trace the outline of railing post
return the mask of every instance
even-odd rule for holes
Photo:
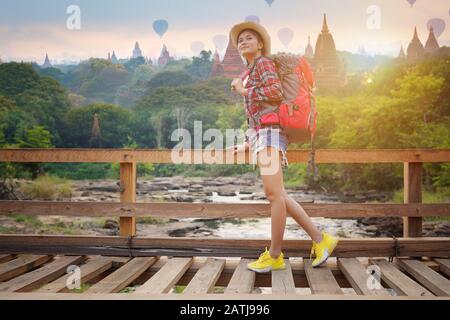
[[[422,162],[404,162],[404,203],[422,203]],[[403,237],[420,237],[422,234],[422,217],[403,217]]]
[[[136,162],[120,162],[120,202],[136,202]],[[136,236],[136,221],[135,217],[120,217],[120,236]]]

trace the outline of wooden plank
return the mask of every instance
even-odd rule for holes
[[[285,259],[285,263],[286,267],[284,270],[277,270],[271,272],[272,276],[272,294],[295,294],[296,292],[295,288],[295,284],[291,267],[289,259]]]
[[[247,268],[247,264],[254,261],[250,259],[246,259],[242,258],[239,263],[235,270],[231,279],[224,293],[227,294],[243,294],[252,292],[255,281],[255,273]]]
[[[355,258],[338,258],[337,262],[340,269],[347,279],[355,291],[359,295],[389,295],[389,293],[386,289],[382,288],[379,289],[375,288],[370,288],[368,285],[368,279],[371,274],[367,272],[367,269]]]
[[[109,149],[101,148],[95,149],[77,148],[3,148],[0,154],[0,161],[5,162],[87,162],[100,163],[123,162],[156,163],[175,163],[172,159],[172,150],[152,149]],[[450,162],[450,151],[446,149],[316,149],[315,163],[391,163],[414,162]],[[193,164],[192,159],[203,159],[204,163],[212,163],[215,159],[217,164],[230,162],[232,152],[219,149],[215,150],[215,154],[208,150],[192,149],[184,152],[181,156],[186,158],[185,163]],[[310,155],[308,150],[295,149],[297,150],[288,150],[287,155],[289,163],[307,163]],[[247,151],[245,159],[248,164],[249,155]],[[234,163],[245,163],[242,161]],[[235,159],[239,159],[236,154]],[[222,157],[219,156],[222,151]]]
[[[397,294],[402,295],[421,297],[433,294],[429,291],[404,274],[393,265],[384,259],[370,259],[369,261],[373,264],[377,265],[380,268],[382,280],[391,288],[395,290]]]
[[[227,287],[240,261],[240,258],[226,258],[226,264],[222,272],[220,277],[216,283],[216,286]],[[308,283],[306,278],[302,260],[298,258],[291,258],[290,263],[295,283],[297,288],[308,287]],[[187,286],[206,261],[206,257],[194,257],[194,261],[192,265],[180,279],[176,285]],[[166,262],[169,259],[165,257],[161,257],[160,260],[139,277],[135,282],[138,285],[143,283],[155,274]],[[341,288],[347,288],[351,287],[347,280],[333,260],[329,260],[327,264]],[[255,278],[254,287],[272,287],[272,273],[260,273]]]
[[[135,293],[144,293],[149,294],[164,293],[168,293],[187,270],[192,265],[193,259],[191,258],[184,258],[174,257],[169,260],[158,272],[141,286],[136,289]]]
[[[184,300],[219,300],[223,301],[250,300],[258,300],[262,302],[269,300],[297,300],[301,301],[324,300],[349,300],[366,301],[391,300],[400,301],[435,300],[450,301],[450,297],[423,296],[425,297],[391,296],[376,296],[354,295],[313,295],[293,294],[283,295],[249,294],[206,294],[192,295],[170,294],[96,294],[60,293],[49,293],[45,294],[32,292],[30,293],[0,293],[0,300],[121,300]],[[380,311],[388,311],[384,309]]]
[[[183,292],[183,294],[194,294],[209,293],[213,292],[214,287],[224,268],[226,260],[220,259],[208,258],[206,262],[196,274],[188,285]]]
[[[339,286],[331,271],[328,267],[324,266],[318,267],[313,268],[311,264],[313,260],[307,259],[303,259],[305,271],[312,294],[338,294],[340,295],[344,293]]]
[[[117,293],[131,283],[140,275],[153,264],[157,261],[157,257],[136,257],[126,264],[108,276],[85,291],[91,293]]]
[[[129,241],[127,237],[108,236],[70,236],[36,235],[0,235],[0,253],[33,253],[87,255],[129,256],[130,252],[134,256],[178,256],[253,257],[257,258],[260,253],[261,247],[270,246],[270,239],[232,239],[210,238],[192,238],[188,237],[176,238],[156,238],[134,237],[129,248]],[[333,256],[342,257],[377,257],[396,256],[395,245],[398,244],[397,256],[418,256],[441,257],[450,256],[450,237],[433,237],[423,238],[400,238],[396,241],[391,238],[365,238],[341,239],[339,245],[333,253]],[[283,244],[285,257],[310,256],[311,240],[285,240]]]
[[[66,268],[70,265],[81,263],[85,258],[81,256],[64,256],[57,258],[52,262],[45,265],[37,269],[0,284],[0,291],[19,292],[24,292],[34,290],[47,283],[56,279],[66,272]]]
[[[53,257],[46,255],[20,255],[15,259],[7,262],[0,265],[0,282],[7,281],[28,271],[33,269],[49,261]]]
[[[56,215],[61,216],[119,217],[134,217],[151,216],[155,217],[194,218],[259,218],[270,217],[270,204],[264,203],[179,203],[175,202],[157,203],[147,203],[91,201],[87,202],[53,201],[28,201],[0,200],[0,214],[11,214],[52,216]],[[386,216],[407,217],[450,216],[450,203],[436,204],[410,203],[405,204],[385,203],[305,203],[299,202],[310,217],[344,218],[349,217],[382,217]]]
[[[438,296],[450,296],[450,281],[421,262],[422,261],[407,259],[397,259],[398,265],[411,275],[420,283],[428,289],[433,293]]]
[[[136,203],[136,168],[137,164],[134,162],[121,162],[120,165],[120,203]],[[136,236],[136,218],[127,216],[121,216],[119,220],[120,226],[120,236]]]
[[[450,277],[450,259],[443,259],[437,258],[433,260],[438,263],[440,271],[444,273],[445,274]]]
[[[112,258],[102,257],[94,257],[86,262],[86,263],[80,266],[80,284],[84,284],[99,275],[108,270],[112,267],[113,263]],[[68,279],[73,275],[67,274],[44,286],[35,291],[38,292],[46,293],[55,292],[68,292],[70,291],[67,286]]]
[[[16,258],[16,255],[10,254],[1,254],[0,257],[0,264],[6,262],[7,262]]]

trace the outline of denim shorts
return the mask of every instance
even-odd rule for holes
[[[266,127],[264,128],[260,128],[258,131],[250,127],[246,132],[246,136],[248,136],[248,140],[250,151],[252,155],[253,171],[256,167],[257,163],[257,153],[267,147],[271,146],[282,152],[282,168],[286,168],[289,165],[286,154],[288,143],[288,139],[281,128]]]

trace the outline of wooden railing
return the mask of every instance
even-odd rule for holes
[[[136,203],[136,163],[172,163],[171,150],[99,149],[0,149],[0,162],[88,162],[103,163],[120,162],[120,203],[110,202],[10,201],[0,201],[0,214],[49,215],[84,216],[120,216],[120,236],[136,236],[136,216],[188,217],[235,217],[242,218],[270,216],[270,204],[232,204],[210,203]],[[450,149],[439,150],[417,149],[400,150],[392,149],[355,149],[341,150],[328,149],[316,151],[315,163],[404,163],[404,204],[367,204],[363,203],[341,204],[315,204],[307,203],[301,204],[311,217],[335,217],[396,216],[404,218],[404,237],[420,237],[422,232],[422,218],[429,216],[450,216],[450,204],[422,204],[422,166],[424,162],[450,162]],[[248,151],[244,156],[244,161],[238,162],[240,158],[222,150],[210,152],[203,150],[192,150],[187,154],[188,162],[200,159],[205,163],[225,163],[222,159],[233,159],[232,163],[250,163]],[[309,150],[288,150],[287,155],[289,163],[306,163],[309,158]]]

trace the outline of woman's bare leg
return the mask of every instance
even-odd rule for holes
[[[281,251],[286,222],[286,210],[285,192],[283,182],[283,175],[281,165],[281,160],[279,156],[279,152],[273,147],[267,147],[258,153],[257,161],[259,166],[265,194],[270,203],[271,213],[271,244],[269,252],[272,258],[276,258],[280,255]]]
[[[288,214],[302,227],[311,238],[313,240],[318,243],[322,241],[322,236],[320,231],[314,224],[311,218],[307,214],[301,205],[293,199],[285,191],[285,201]]]
[[[270,255],[275,258],[279,256],[282,248],[282,244],[286,222],[286,214],[288,214],[302,227],[315,242],[321,242],[322,238],[320,230],[316,227],[311,219],[307,214],[300,204],[290,197],[284,189],[282,168],[281,165],[281,153],[271,146],[258,153],[258,163],[260,170],[266,196],[270,203],[271,209],[271,240]]]

